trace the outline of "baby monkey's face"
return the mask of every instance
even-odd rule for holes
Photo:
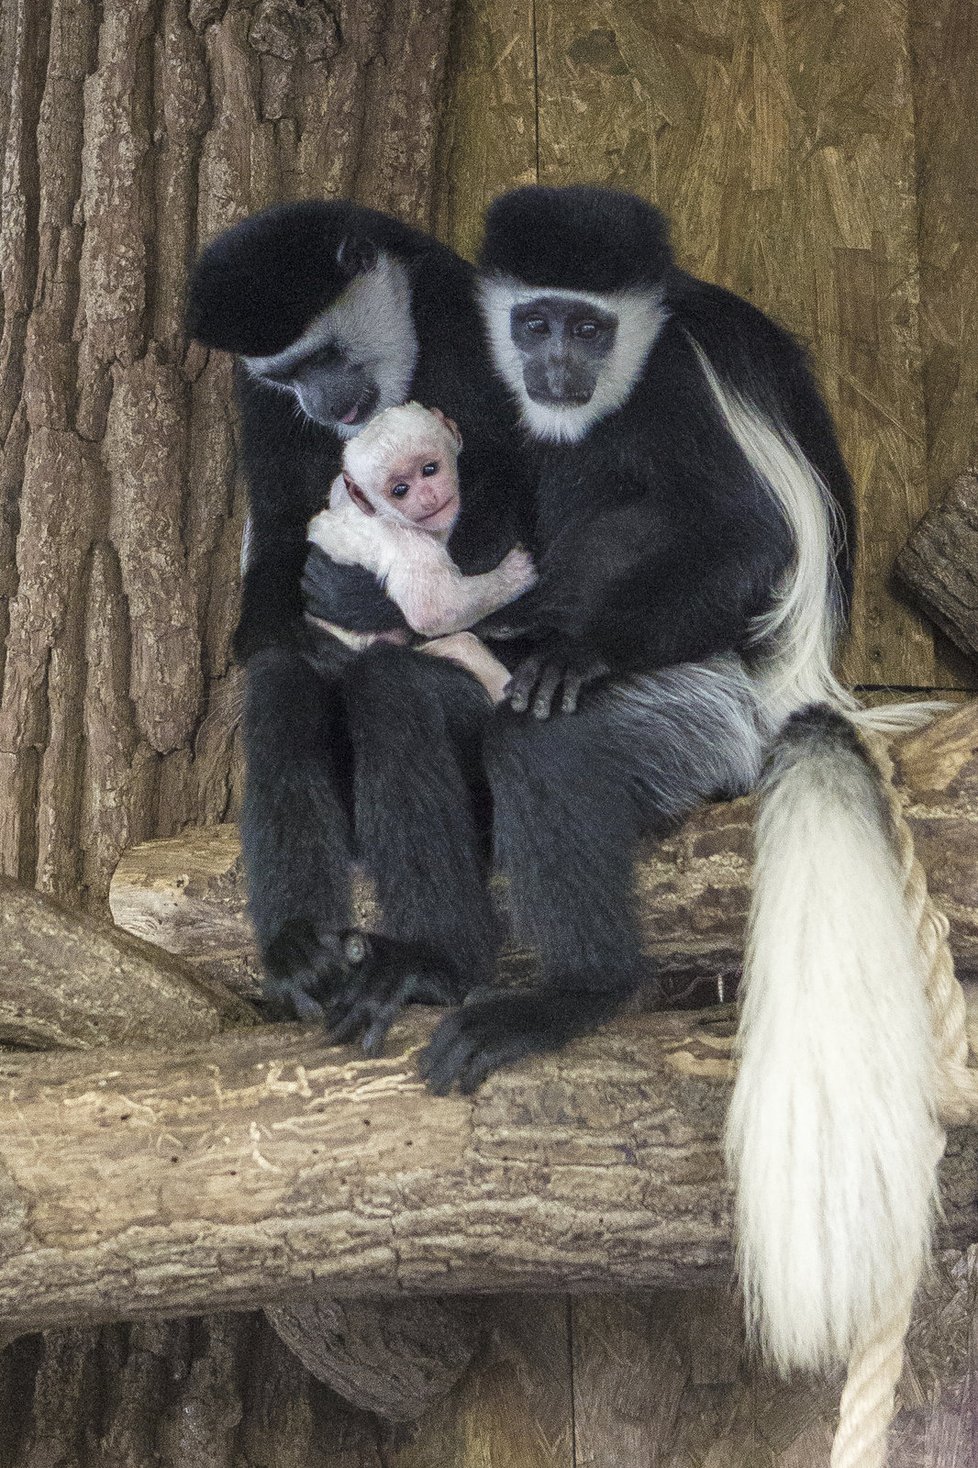
[[[383,488],[385,498],[405,517],[431,531],[449,529],[457,515],[459,498],[457,474],[453,454],[446,453],[443,446],[432,445],[400,461],[387,475]]]
[[[442,442],[423,446],[421,450],[400,456],[384,475],[375,482],[370,497],[378,513],[411,524],[430,532],[443,532],[451,529],[459,512],[459,493],[455,451]]]

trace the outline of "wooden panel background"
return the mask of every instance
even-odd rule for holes
[[[455,44],[455,100],[447,118],[436,219],[444,236],[465,254],[475,252],[484,207],[496,192],[520,182],[589,180],[634,189],[658,203],[672,218],[679,257],[688,268],[737,291],[774,315],[805,341],[839,426],[860,505],[857,596],[845,674],[864,687],[976,686],[976,671],[935,641],[932,628],[891,590],[890,567],[911,528],[973,450],[978,365],[966,339],[978,289],[974,129],[968,115],[976,11],[966,0],[947,0],[918,14],[906,0],[839,6],[824,0],[599,0],[586,8],[571,0],[465,0]]]
[[[972,100],[978,11],[971,0],[869,0],[850,6],[813,0],[459,0],[450,64],[453,90],[442,128],[434,217],[443,236],[471,256],[488,199],[516,182],[591,179],[638,189],[672,214],[680,257],[689,268],[744,293],[805,338],[839,423],[861,501],[860,584],[847,675],[866,686],[976,685],[976,670],[936,653],[930,627],[890,595],[888,566],[911,525],[960,468],[974,461],[978,357],[973,340],[978,307],[978,120]],[[92,1336],[88,1350],[75,1332],[22,1340],[0,1356],[0,1468],[100,1468],[137,1463],[172,1468],[582,1468],[823,1468],[827,1460],[839,1382],[774,1383],[744,1357],[736,1302],[714,1291],[605,1298],[487,1301],[488,1347],[453,1394],[414,1431],[389,1435],[314,1383],[256,1316],[126,1327]],[[978,1457],[978,1252],[941,1258],[917,1313],[890,1468],[976,1468]],[[98,1385],[115,1374],[145,1383],[118,1415]],[[238,194],[211,159],[213,217],[233,216]],[[9,73],[14,47],[0,45],[0,123],[19,103]],[[78,106],[68,67],[59,107],[70,120]],[[213,60],[233,83],[234,45]],[[53,302],[50,351],[65,333]],[[19,86],[34,85],[29,44]],[[328,172],[328,159],[316,156],[304,176]],[[161,278],[160,301],[172,299],[172,284]],[[179,1379],[166,1363],[190,1362]]]
[[[892,592],[889,569],[912,526],[976,453],[978,390],[978,126],[973,105],[973,71],[978,58],[978,7],[969,0],[874,0],[852,7],[817,0],[604,0],[462,0],[452,59],[455,92],[443,131],[436,227],[462,254],[475,255],[485,206],[496,193],[520,183],[588,180],[634,189],[667,210],[683,265],[752,299],[804,339],[837,421],[860,503],[858,592],[844,672],[865,687],[977,687],[978,673]],[[573,1468],[820,1468],[827,1464],[840,1383],[800,1380],[787,1386],[751,1369],[743,1354],[737,1306],[727,1296],[705,1293],[573,1301],[565,1375],[573,1406]],[[974,1258],[949,1257],[938,1271],[918,1315],[891,1454],[891,1468],[978,1468],[978,1322]],[[497,1462],[485,1445],[499,1429],[490,1401],[483,1396],[479,1438],[449,1461],[461,1468]],[[523,1461],[565,1467],[564,1439],[545,1450],[537,1434]],[[495,1407],[512,1414],[513,1400],[499,1397]]]

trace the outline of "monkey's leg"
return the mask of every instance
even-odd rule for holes
[[[496,857],[509,878],[511,910],[516,937],[537,948],[544,982],[528,991],[482,998],[444,1018],[422,1058],[422,1072],[436,1092],[474,1089],[492,1070],[532,1053],[552,1050],[607,1020],[634,991],[647,968],[640,951],[634,894],[634,865],[641,836],[660,832],[707,797],[748,788],[759,771],[760,747],[749,686],[737,662],[685,666],[595,693],[577,713],[539,721],[501,712],[486,745],[495,808]]]
[[[244,726],[246,777],[241,830],[251,912],[266,972],[266,992],[274,1005],[300,1017],[321,1016],[334,984],[348,973],[349,959],[342,936],[351,919],[351,839],[348,813],[330,750],[342,710],[339,698],[339,673],[349,655],[330,639],[317,661],[293,647],[272,646],[254,655],[248,663]]]
[[[362,655],[343,678],[354,765],[354,828],[358,855],[376,883],[384,930],[374,941],[376,956],[339,993],[328,1017],[337,1038],[350,1039],[361,1034],[370,1053],[379,1049],[390,1023],[409,1001],[456,1003],[473,984],[485,982],[494,970],[498,936],[487,888],[487,862],[477,816],[482,732],[491,710],[486,695],[473,679],[451,663],[379,644]]]

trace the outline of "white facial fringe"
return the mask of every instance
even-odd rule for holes
[[[653,291],[626,291],[599,293],[528,286],[511,277],[497,276],[483,279],[480,284],[480,300],[496,368],[517,399],[523,421],[534,437],[547,442],[578,442],[599,421],[622,406],[638,381],[653,345],[668,318],[661,294]],[[590,402],[580,407],[552,407],[534,402],[526,391],[521,353],[512,339],[511,314],[513,307],[546,297],[585,302],[618,317],[615,345],[601,367],[596,388]]]
[[[265,373],[286,371],[317,348],[331,342],[347,354],[349,360],[372,371],[380,394],[377,412],[405,401],[414,373],[419,349],[411,311],[411,283],[406,265],[382,252],[371,269],[355,277],[345,291],[313,321],[300,338],[274,357],[241,357],[246,370],[269,385],[290,393],[303,406],[301,389],[266,378]],[[346,425],[339,423],[330,425],[341,439],[354,438],[364,425]]]

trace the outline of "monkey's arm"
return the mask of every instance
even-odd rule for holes
[[[536,577],[529,553],[518,549],[510,551],[496,569],[480,575],[462,576],[442,544],[421,532],[407,530],[399,533],[400,549],[386,569],[385,588],[403,612],[409,625],[422,636],[437,637],[464,631],[483,616],[513,600],[534,583]]]
[[[511,695],[513,709],[546,718],[553,711],[573,712],[580,689],[597,678],[651,670],[743,647],[749,638],[752,619],[769,604],[773,589],[790,556],[790,539],[776,515],[702,513],[678,525],[657,524],[650,534],[649,509],[640,502],[596,516],[586,537],[578,534],[554,545],[543,560],[538,584],[513,608],[476,630],[491,637],[494,624],[531,642],[531,651],[514,673]]]
[[[330,559],[319,547],[303,541],[303,554],[307,555],[301,579],[302,606],[310,616],[355,631],[367,633],[374,632],[404,631],[408,625],[400,609],[385,592],[374,574],[358,565],[342,565]]]

